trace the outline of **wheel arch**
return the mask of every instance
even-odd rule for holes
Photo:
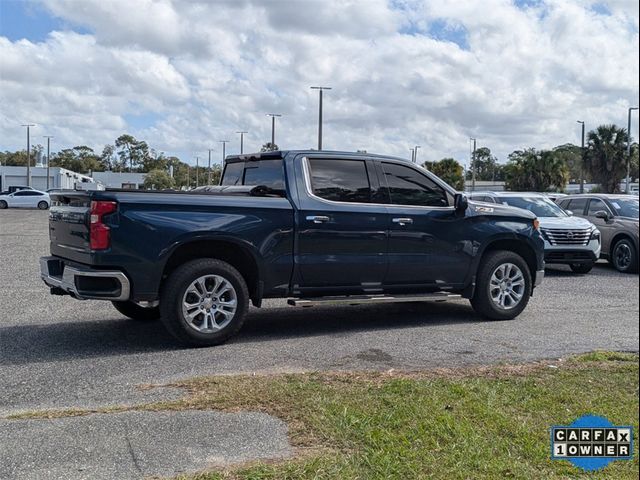
[[[231,239],[226,237],[208,236],[197,236],[183,241],[174,246],[166,255],[166,260],[163,267],[160,286],[177,267],[191,260],[202,258],[211,258],[223,261],[236,268],[246,282],[253,305],[259,306],[262,300],[263,288],[261,263],[252,246],[236,239]]]
[[[638,245],[636,241],[632,237],[632,236],[625,232],[619,232],[611,239],[609,247],[609,258],[613,260],[613,252],[616,245],[619,241],[624,239],[629,240],[636,250],[636,254],[638,254]]]
[[[525,240],[521,238],[497,238],[487,244],[478,257],[478,264],[487,253],[494,251],[502,250],[511,251],[521,256],[526,262],[531,274],[534,286],[536,282],[536,273],[538,270],[538,265],[537,256],[534,248]]]

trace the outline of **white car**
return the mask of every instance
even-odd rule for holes
[[[595,225],[586,219],[575,216],[565,211],[549,199],[546,195],[538,193],[506,192],[475,192],[469,195],[471,200],[492,203],[503,204],[531,211],[537,216],[540,223],[540,230],[545,243],[545,264],[564,264],[569,265],[573,272],[585,274],[591,270],[601,254],[601,233]]]
[[[23,189],[10,194],[0,195],[0,209],[11,208],[37,208],[43,210],[49,209],[51,202],[50,197],[48,193],[31,189]]]

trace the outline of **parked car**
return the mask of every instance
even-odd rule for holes
[[[13,185],[15,186],[9,186],[7,190],[0,192],[0,195],[7,195],[15,192],[21,190],[34,190],[32,187],[28,186],[17,186]]]
[[[560,208],[543,194],[537,193],[513,192],[475,192],[469,197],[473,200],[507,205],[531,211],[537,216],[540,222],[540,229],[545,242],[545,263],[550,264],[564,264],[569,265],[573,272],[585,274],[591,271],[601,252],[601,243],[600,232],[594,224],[585,219],[571,216]]]
[[[561,193],[545,193],[544,195],[552,201],[556,203],[562,198],[566,196],[567,196],[567,194]]]
[[[0,209],[13,208],[37,208],[43,210],[49,209],[51,201],[48,193],[27,188],[15,191],[12,193],[0,195]]]
[[[124,190],[54,192],[49,224],[51,256],[41,258],[41,276],[54,294],[111,301],[122,314],[135,319],[161,319],[168,331],[181,342],[194,345],[214,345],[224,341],[241,329],[250,301],[259,308],[264,298],[286,297],[293,306],[447,300],[466,297],[482,318],[506,320],[516,318],[526,306],[532,291],[544,279],[544,245],[534,213],[497,204],[490,209],[473,204],[431,173],[404,160],[368,154],[314,151],[277,152],[227,157],[220,186],[192,192],[163,192]]]
[[[629,195],[585,194],[583,195],[572,195],[559,200],[559,205],[566,210],[570,211],[577,216],[585,218],[594,223],[602,233],[602,257],[608,259],[619,272],[638,272],[639,233],[639,200],[635,196]]]

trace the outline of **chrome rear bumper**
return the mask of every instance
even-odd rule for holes
[[[120,271],[95,270],[87,267],[71,266],[66,264],[60,259],[56,257],[40,257],[41,279],[52,289],[52,293],[68,294],[78,299],[99,299],[115,301],[124,301],[129,299],[131,290],[130,283],[126,275]],[[54,288],[58,292],[53,292]]]

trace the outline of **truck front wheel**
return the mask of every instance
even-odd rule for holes
[[[161,289],[160,305],[161,321],[169,332],[181,343],[194,346],[210,346],[222,343],[239,331],[247,314],[249,302],[248,288],[242,276],[234,267],[223,261],[207,258],[203,258],[188,262],[175,269],[169,276]]]
[[[518,316],[526,307],[530,298],[532,287],[531,273],[527,264],[518,254],[508,251],[493,251],[486,254],[481,261],[476,278],[476,285],[474,296],[471,301],[474,310],[486,319],[495,320],[509,320]]]

